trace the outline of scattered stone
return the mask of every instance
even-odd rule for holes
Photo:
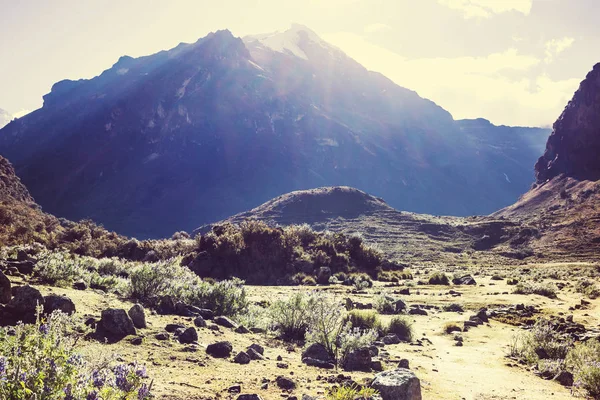
[[[389,345],[398,344],[401,342],[399,338],[396,334],[389,334],[382,338],[382,342],[386,345]]]
[[[206,320],[201,316],[199,316],[194,319],[194,325],[199,328],[206,328],[207,326]]]
[[[165,296],[161,296],[158,303],[157,310],[159,314],[166,315],[174,314],[175,312],[175,303],[172,297],[167,295]]]
[[[248,350],[252,349],[261,355],[264,355],[264,349],[261,345],[254,343],[247,347]]]
[[[160,332],[162,333],[157,333],[155,336],[156,339],[159,340],[163,341],[165,340],[169,340],[170,336],[169,333],[165,332]]]
[[[61,296],[53,294],[44,297],[44,314],[50,314],[55,311],[60,311],[68,315],[71,315],[75,313],[76,309],[75,305],[71,299],[65,296]]]
[[[231,343],[226,341],[221,341],[208,345],[206,350],[207,354],[208,354],[216,358],[225,358],[229,357],[233,349]]]
[[[371,361],[371,353],[368,347],[363,347],[352,351],[347,354],[343,361],[343,368],[348,371],[369,371],[371,368],[372,359]]]
[[[242,325],[241,325],[234,329],[234,331],[237,333],[242,334],[247,334],[251,332],[247,329],[247,328]]]
[[[399,299],[394,302],[395,313],[398,314],[403,312],[407,309],[407,305],[406,304],[403,300]]]
[[[420,381],[413,372],[407,369],[400,368],[398,369],[382,372],[376,375],[371,385],[375,389],[380,393],[382,400],[422,400]]]
[[[303,363],[305,358],[309,358],[321,361],[327,362],[331,362],[332,358],[326,348],[321,344],[317,343],[313,343],[307,348],[302,352],[302,356]]]
[[[136,330],[134,324],[124,309],[107,309],[102,311],[101,315],[101,319],[98,324],[96,332],[102,336],[110,339],[119,340],[124,337],[130,335],[136,335]]]
[[[232,393],[237,394],[241,392],[241,386],[239,385],[234,385],[232,386],[231,386],[226,390],[230,393]]]
[[[190,308],[191,307],[182,302],[177,302],[175,305],[175,311],[176,315],[177,315],[185,317],[192,317],[196,315]]]
[[[296,385],[294,381],[292,379],[282,376],[278,376],[276,379],[276,383],[279,388],[282,389],[287,390],[291,390],[295,389]]]
[[[380,360],[373,360],[371,363],[371,369],[375,371],[380,372],[384,370],[382,361]]]
[[[194,327],[190,327],[186,329],[179,335],[179,342],[183,344],[189,344],[197,341],[198,339],[198,335],[196,330]]]
[[[128,312],[128,314],[132,321],[135,327],[139,329],[143,329],[147,327],[145,315],[145,310],[141,304],[134,304]]]
[[[10,281],[2,271],[0,271],[0,304],[7,304],[10,302],[12,295],[11,287],[11,283]]]
[[[421,308],[415,307],[413,307],[407,312],[411,315],[421,315],[426,316],[428,315],[427,311]]]
[[[253,348],[251,347],[249,347],[246,352],[250,357],[253,360],[264,360],[264,358],[262,354],[261,354]]]
[[[333,369],[335,368],[335,364],[331,362],[325,361],[320,360],[308,357],[306,357],[302,359],[303,363],[309,366],[326,369]]]
[[[409,364],[409,360],[407,359],[402,359],[399,361],[398,368],[410,369]]]
[[[287,363],[280,362],[276,364],[277,367],[282,369],[286,369],[290,367],[289,366]]]
[[[452,280],[453,284],[458,285],[476,285],[477,283],[474,278],[470,275],[463,275],[465,276],[455,278]]]
[[[553,379],[555,380],[564,386],[569,387],[573,386],[574,382],[574,379],[573,374],[567,371],[560,371]]]
[[[208,309],[198,309],[198,315],[199,315],[206,320],[211,320],[214,318],[214,314],[212,310]]]
[[[246,352],[242,351],[235,356],[234,361],[235,363],[240,364],[246,364],[250,363],[251,359],[251,358]]]
[[[218,325],[228,328],[230,328],[234,329],[238,327],[238,325],[230,319],[224,316],[217,316],[216,318],[215,316],[213,322]]]
[[[75,282],[72,286],[74,289],[79,290],[85,290],[89,287],[88,286],[84,281],[80,280],[80,281]]]
[[[242,394],[237,397],[237,400],[262,400],[262,398],[257,394]]]
[[[130,343],[133,345],[141,345],[143,342],[143,337],[139,336],[138,336],[131,338]]]

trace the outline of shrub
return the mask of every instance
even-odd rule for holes
[[[377,339],[378,335],[377,330],[364,330],[353,328],[352,329],[348,323],[344,328],[336,339],[336,344],[339,348],[335,347],[336,357],[339,365],[343,365],[347,356],[352,352],[358,349],[371,346],[373,342]]]
[[[383,327],[378,315],[375,311],[371,310],[351,310],[347,315],[344,320],[344,324],[349,323],[351,328],[358,329],[362,331],[373,330],[377,331],[379,333],[383,333]]]
[[[576,291],[585,295],[592,299],[600,297],[600,288],[594,281],[588,280],[580,280],[576,286]]]
[[[34,272],[35,276],[42,282],[47,284],[59,286],[67,286],[80,279],[85,276],[86,270],[83,266],[80,258],[65,252],[44,252],[41,256],[35,267]]]
[[[105,361],[93,363],[80,355],[75,350],[76,338],[73,334],[73,324],[69,316],[56,311],[45,321],[38,320],[36,324],[28,325],[18,324],[11,333],[4,329],[0,329],[0,398],[9,399],[136,399],[144,400],[151,397],[151,384],[147,386],[145,368],[135,364],[110,366],[110,362]]]
[[[327,400],[354,400],[358,399],[365,400],[369,400],[378,397],[379,393],[378,391],[372,388],[366,386],[360,387],[354,384],[350,386],[344,386],[334,387],[327,396]]]
[[[406,318],[399,316],[394,316],[391,320],[387,328],[388,333],[396,334],[401,340],[408,342],[412,340],[413,336],[413,332],[412,323]]]
[[[507,280],[507,284],[510,285],[517,285],[519,281],[517,280],[519,279],[514,278],[510,278]]]
[[[567,356],[566,363],[568,367],[573,373],[575,386],[586,391],[592,398],[600,398],[600,341],[594,340],[590,340],[583,343],[579,343],[572,349]]]
[[[178,267],[174,259],[151,264],[151,263],[143,264],[134,270],[130,276],[130,296],[136,300],[147,301],[151,298],[166,294],[172,290],[172,283],[177,277],[183,273]]]
[[[462,332],[462,330],[456,323],[452,322],[448,322],[444,324],[443,329],[444,333],[449,334],[453,333],[454,332]]]
[[[310,296],[307,304],[309,308],[309,323],[306,338],[309,343],[321,343],[328,351],[332,355],[337,359],[337,351],[340,343],[339,339],[344,329],[344,321],[343,308],[339,302],[335,301],[320,293],[315,293]]]
[[[551,284],[536,283],[526,282],[519,282],[513,291],[514,294],[535,294],[555,299],[557,297],[556,292],[556,287]]]
[[[354,273],[349,276],[349,280],[352,285],[358,290],[363,290],[369,288],[373,286],[373,283],[369,275],[368,275],[364,273]]]
[[[375,297],[375,308],[379,313],[384,314],[395,314],[396,310],[393,298],[392,298],[383,294]]]
[[[282,339],[287,340],[304,340],[310,321],[310,312],[307,297],[301,293],[297,293],[285,300],[279,300],[273,303],[269,311],[269,315],[273,328],[277,330]]]
[[[436,271],[431,274],[429,278],[428,283],[432,285],[449,285],[450,283],[449,279],[447,275],[441,272],[437,271]]]
[[[573,343],[571,339],[564,337],[554,330],[552,325],[549,321],[542,319],[538,319],[531,330],[521,337],[515,339],[510,352],[530,365],[537,365],[540,360],[564,360]]]

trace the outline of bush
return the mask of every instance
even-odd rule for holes
[[[576,286],[576,291],[583,294],[587,296],[591,299],[594,299],[600,297],[600,288],[594,281],[588,280],[580,280]]]
[[[586,342],[578,344],[571,350],[567,356],[566,363],[568,367],[572,372],[574,376],[574,383],[576,387],[586,391],[592,398],[600,398],[600,342],[596,340],[590,340]]]
[[[352,329],[358,329],[361,331],[375,330],[379,333],[383,333],[383,326],[376,312],[372,310],[351,310],[344,319],[344,324],[349,323]]]
[[[172,291],[172,285],[175,280],[181,277],[185,273],[178,266],[174,260],[169,260],[156,263],[149,263],[143,264],[134,270],[130,276],[130,295],[133,299],[141,301],[147,301],[155,297],[166,294]]]
[[[556,291],[557,291],[555,286],[551,284],[536,283],[526,282],[518,283],[513,291],[514,294],[535,294],[547,297],[553,299],[557,297]]]
[[[449,322],[444,324],[443,329],[444,333],[449,334],[453,333],[454,332],[462,332],[462,330],[456,323],[452,322]]]
[[[332,355],[337,359],[338,350],[340,343],[339,339],[344,329],[344,317],[343,308],[340,303],[320,293],[315,293],[310,296],[307,304],[310,311],[309,324],[306,338],[309,343],[321,343],[328,351]]]
[[[428,282],[431,285],[449,285],[450,283],[449,279],[447,275],[441,272],[437,271],[434,271],[430,276]]]
[[[354,286],[357,290],[363,290],[372,287],[373,285],[372,278],[371,280],[370,276],[364,273],[354,273],[350,275],[349,276],[349,283]]]
[[[311,318],[307,297],[301,293],[297,293],[285,300],[279,300],[273,303],[269,311],[269,315],[273,328],[277,330],[280,336],[284,340],[304,340]]]
[[[395,334],[402,340],[408,342],[412,340],[413,336],[413,332],[412,323],[406,318],[399,316],[394,316],[391,320],[387,328],[387,333]]]
[[[392,298],[383,294],[375,297],[375,309],[381,314],[394,314],[396,311],[396,309],[393,298]]]
[[[360,387],[354,384],[350,386],[344,386],[334,387],[327,396],[327,400],[354,400],[358,399],[363,400],[369,400],[378,397],[379,393],[378,391],[372,388],[366,386]]]
[[[30,325],[17,324],[12,333],[0,328],[0,398],[5,399],[131,399],[147,399],[151,397],[151,387],[144,383],[146,376],[145,368],[137,365],[116,365],[111,368],[109,363],[98,361],[94,364],[74,351],[77,338],[72,334],[74,326],[69,316],[56,311],[45,321],[38,320],[36,324]]]
[[[34,272],[35,275],[42,283],[59,286],[68,286],[74,282],[84,277],[87,272],[81,262],[81,258],[65,252],[46,252],[41,255],[35,267]]]
[[[516,338],[511,349],[512,356],[516,356],[530,365],[537,365],[540,360],[564,360],[573,343],[571,339],[564,337],[555,331],[552,325],[549,321],[540,318],[535,324],[531,330],[521,337]]]

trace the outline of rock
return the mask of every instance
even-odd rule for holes
[[[165,331],[170,332],[168,333],[173,333],[179,329],[185,329],[185,326],[180,324],[167,324],[165,327]]]
[[[226,341],[221,341],[208,345],[206,350],[207,354],[208,354],[216,358],[225,358],[229,357],[233,349],[231,343]]]
[[[305,357],[301,359],[303,363],[309,366],[326,369],[333,369],[335,368],[335,364],[331,362],[327,361],[324,361],[308,357]]]
[[[11,283],[8,277],[1,271],[0,272],[0,304],[7,304],[10,302],[12,295],[11,287]]]
[[[86,283],[84,281],[80,280],[80,281],[75,282],[72,286],[74,289],[79,290],[86,290],[88,287]]]
[[[38,290],[28,285],[17,287],[12,289],[13,296],[5,309],[15,317],[24,322],[34,322],[36,319],[36,309],[38,305],[43,306],[44,304],[44,298]]]
[[[264,349],[261,345],[254,343],[247,347],[248,350],[252,349],[261,355],[264,355]]]
[[[241,325],[234,329],[234,331],[237,333],[242,334],[247,334],[251,332],[247,329],[247,328],[242,325]]]
[[[205,320],[211,320],[214,318],[214,314],[212,310],[208,309],[198,309],[198,315],[202,316]]]
[[[177,302],[175,305],[175,314],[180,316],[187,317],[191,317],[195,316],[195,313],[191,310],[187,304],[181,302]]]
[[[276,383],[279,388],[282,389],[287,390],[291,390],[295,389],[296,385],[294,381],[292,379],[282,376],[278,376],[276,379]]]
[[[382,361],[378,360],[374,360],[371,362],[371,366],[370,366],[372,370],[379,372],[383,371],[383,365]]]
[[[476,285],[477,283],[473,277],[468,274],[463,276],[455,278],[452,280],[453,284],[458,285]]]
[[[487,308],[482,308],[477,312],[476,316],[484,323],[488,323],[489,321],[489,319],[487,315]]]
[[[246,364],[250,363],[251,359],[251,358],[246,352],[242,351],[235,356],[234,361],[235,363],[242,364]]]
[[[382,400],[422,400],[420,381],[413,372],[407,369],[401,368],[378,373],[370,386],[380,392]]]
[[[332,362],[332,358],[326,348],[321,344],[317,343],[313,343],[307,348],[302,352],[302,357],[303,363],[305,358],[309,358],[314,359],[321,361],[328,362]]]
[[[230,386],[227,390],[229,393],[233,393],[236,394],[241,392],[241,386],[239,385],[232,385],[234,386]]]
[[[318,269],[317,276],[317,282],[318,284],[322,284],[324,285],[329,284],[329,279],[331,278],[332,274],[331,269],[328,267],[321,267]]]
[[[372,357],[378,356],[379,354],[379,348],[377,346],[373,345],[372,345],[368,347]]]
[[[134,324],[124,309],[107,309],[102,311],[101,315],[101,319],[97,327],[97,333],[98,333],[105,337],[117,340],[129,335],[136,335],[136,330]]]
[[[371,353],[368,347],[364,347],[356,349],[350,352],[344,357],[343,364],[343,368],[348,371],[369,371],[371,368],[372,359],[371,361]]]
[[[261,354],[253,348],[252,347],[248,348],[247,351],[246,351],[252,360],[264,360],[264,358],[262,354]]]
[[[401,342],[399,338],[396,334],[389,334],[382,338],[382,342],[387,345],[399,344]]]
[[[281,362],[280,362],[276,364],[277,367],[283,369],[287,369],[289,368],[289,364]]]
[[[183,344],[189,344],[197,341],[198,339],[198,335],[196,329],[193,327],[188,327],[184,332],[179,335],[179,342]]]
[[[555,380],[564,386],[569,387],[573,386],[574,382],[574,378],[573,374],[567,371],[560,371],[553,379]]]
[[[257,394],[242,394],[237,397],[237,400],[262,400],[262,398]]]
[[[157,333],[155,336],[156,339],[159,340],[163,341],[164,340],[168,340],[170,337],[169,333],[165,332],[160,332],[162,333]]]
[[[201,316],[199,316],[194,319],[194,325],[199,328],[205,328],[207,327],[207,323],[203,317]]]
[[[427,316],[428,314],[426,310],[420,308],[414,307],[410,309],[408,313],[411,315],[420,315]]]
[[[168,296],[161,296],[158,303],[157,310],[158,313],[163,315],[167,315],[174,314],[175,312],[175,303],[172,297],[167,295]]]
[[[230,328],[234,329],[238,327],[238,325],[230,319],[224,316],[217,316],[216,318],[215,316],[213,322],[218,325],[228,328]]]
[[[398,368],[410,369],[409,364],[409,360],[407,359],[401,359],[398,364]]]
[[[345,298],[345,304],[344,302],[345,309],[348,311],[350,311],[355,308],[354,307],[353,300],[352,302],[351,298]]]
[[[403,312],[407,309],[407,305],[406,304],[403,300],[399,299],[394,302],[395,313],[398,314]]]
[[[144,307],[140,304],[134,304],[128,312],[128,314],[136,328],[142,329],[147,327],[146,323]]]
[[[130,343],[133,345],[141,345],[143,342],[143,337],[137,336],[132,338],[131,337]]]
[[[44,314],[50,314],[55,311],[61,311],[66,314],[71,315],[75,313],[76,309],[75,305],[71,299],[65,296],[61,296],[52,294],[44,297]]]

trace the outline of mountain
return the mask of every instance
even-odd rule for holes
[[[2,109],[0,109],[0,128],[4,127],[5,126],[12,120],[12,116],[9,113]]]
[[[554,258],[568,254],[593,257],[600,252],[600,163],[598,156],[600,149],[600,62],[589,72],[560,116],[554,124],[543,155],[535,165],[536,184],[514,204],[495,213],[495,217],[506,217],[538,226],[542,237],[534,243],[534,247],[547,256]]]
[[[514,202],[530,185],[530,167],[541,154],[548,132],[544,129],[497,127],[484,120],[456,121],[441,107],[396,84],[380,74],[369,71],[305,27],[295,25],[287,32],[236,39],[229,31],[214,32],[196,42],[140,58],[123,57],[95,79],[57,82],[45,97],[43,107],[0,129],[0,153],[9,159],[35,198],[49,213],[75,220],[90,218],[119,233],[141,238],[170,236],[175,231],[192,229],[256,206],[283,193],[323,186],[352,186],[386,199],[392,207],[418,212],[453,215],[486,214]]]
[[[531,226],[504,218],[482,217],[443,217],[399,211],[391,207],[382,199],[350,187],[324,187],[292,192],[277,197],[253,209],[233,216],[217,223],[203,226],[197,229],[195,233],[206,233],[216,226],[221,226],[228,223],[238,225],[247,220],[258,220],[273,226],[297,225],[307,223],[315,230],[359,234],[369,244],[374,245],[394,260],[408,263],[433,262],[459,265],[465,262],[465,254],[468,253],[470,262],[500,262],[508,265],[526,257],[535,256],[528,243],[536,238],[538,232]]]

